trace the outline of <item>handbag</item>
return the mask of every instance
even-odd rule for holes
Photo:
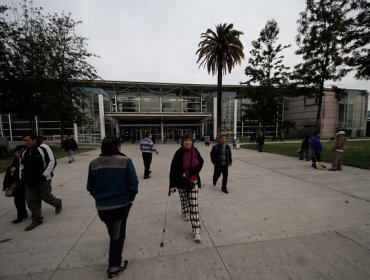
[[[193,189],[194,185],[193,184],[188,178],[185,174],[181,177],[181,185],[185,188],[183,189],[188,190]]]
[[[13,182],[9,188],[5,191],[5,196],[8,197],[13,197],[14,195],[17,184],[17,182]]]

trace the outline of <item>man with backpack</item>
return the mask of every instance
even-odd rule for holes
[[[30,132],[23,136],[24,143],[27,148],[22,154],[20,165],[20,181],[25,185],[26,191],[26,199],[27,205],[32,214],[32,223],[26,227],[25,231],[29,231],[43,223],[43,218],[41,215],[41,204],[42,200],[55,207],[55,213],[58,214],[62,211],[62,200],[55,197],[52,193],[51,180],[56,163],[53,153],[49,146],[44,143],[40,144],[37,134]]]

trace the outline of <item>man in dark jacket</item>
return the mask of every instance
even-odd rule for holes
[[[99,217],[106,225],[110,237],[109,256],[109,266],[107,272],[110,279],[121,273],[127,267],[128,261],[126,260],[122,262],[122,254],[126,232],[126,223],[130,209],[138,191],[138,178],[132,160],[120,152],[120,140],[112,135],[103,139],[101,147],[101,155],[97,158],[90,162],[88,173],[87,189],[94,198]]]
[[[78,146],[76,142],[71,136],[72,135],[67,135],[67,138],[63,141],[62,148],[67,152],[69,159],[69,163],[73,162],[74,160],[74,151],[78,149]]]
[[[31,212],[33,222],[24,230],[28,231],[33,229],[43,223],[43,218],[41,215],[41,200],[42,200],[55,207],[55,213],[58,214],[62,211],[62,200],[55,197],[52,193],[51,180],[56,163],[53,153],[49,146],[45,144],[39,144],[38,137],[36,133],[30,132],[23,137],[24,144],[27,148],[22,154],[20,166],[20,177],[21,183],[25,185],[26,193],[26,199],[27,205]]]
[[[213,181],[213,186],[215,186],[219,177],[220,177],[222,173],[222,186],[221,190],[227,194],[228,192],[227,186],[228,176],[228,169],[232,164],[232,159],[231,148],[227,143],[227,139],[225,134],[221,134],[218,138],[218,144],[214,145],[210,153],[211,160],[214,166]]]

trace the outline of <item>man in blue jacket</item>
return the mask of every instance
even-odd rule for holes
[[[126,260],[122,262],[122,254],[126,232],[126,223],[130,209],[138,191],[138,180],[135,168],[131,159],[120,152],[120,140],[112,135],[103,139],[101,147],[101,155],[97,158],[90,162],[88,173],[87,185],[87,189],[94,198],[99,217],[106,225],[110,239],[109,254],[109,266],[107,272],[109,280],[120,273],[127,267],[128,261]]]
[[[323,147],[320,141],[320,132],[316,130],[310,140],[310,143],[312,151],[312,167],[317,168],[316,166],[316,162],[320,162],[321,160],[321,155],[323,148]]]

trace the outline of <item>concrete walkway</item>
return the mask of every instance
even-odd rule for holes
[[[117,279],[148,279],[152,280],[175,279],[335,279],[370,279],[370,171],[345,166],[342,172],[318,171],[310,167],[310,162],[300,161],[295,158],[241,149],[233,150],[234,163],[230,170],[229,187],[230,193],[226,195],[220,191],[220,184],[212,186],[212,176],[213,168],[209,160],[210,148],[201,143],[196,143],[206,162],[201,173],[202,185],[199,200],[202,228],[201,233],[203,241],[200,245],[193,242],[190,223],[181,219],[180,204],[177,192],[170,196],[164,247],[160,247],[167,198],[169,165],[175,150],[180,146],[175,144],[158,145],[159,155],[153,155],[152,179],[142,181],[143,165],[138,145],[124,144],[121,150],[133,159],[140,180],[139,193],[129,216],[124,255],[129,261],[129,267]],[[13,200],[0,196],[0,279],[53,279],[106,279],[108,236],[104,225],[99,219],[92,199],[86,189],[86,179],[88,163],[99,154],[99,150],[75,156],[77,161],[69,165],[67,158],[59,159],[53,182],[53,194],[63,199],[63,212],[56,216],[53,207],[43,203],[44,224],[28,232],[23,231],[31,219],[16,225],[10,223],[16,216]],[[1,183],[4,174],[0,174]]]

